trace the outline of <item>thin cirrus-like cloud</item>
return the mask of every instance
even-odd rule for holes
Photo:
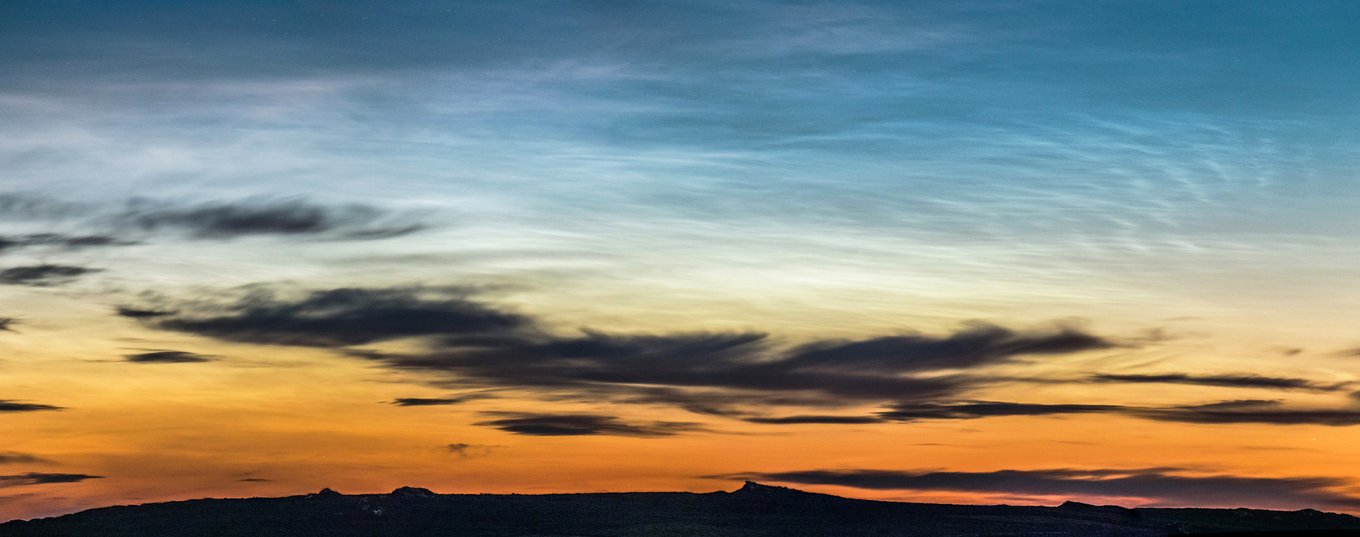
[[[1257,477],[1204,473],[1182,468],[1159,467],[1122,469],[1074,469],[1002,470],[973,472],[929,470],[909,471],[866,469],[826,469],[780,472],[754,472],[707,476],[711,478],[742,480],[760,480],[803,485],[831,485],[865,489],[925,492],[960,492],[1036,496],[1126,498],[1167,505],[1225,506],[1260,505],[1354,509],[1360,506],[1360,498],[1342,491],[1351,484],[1348,480],[1329,477]]]
[[[488,455],[496,446],[482,444],[460,443],[450,443],[444,447],[447,452],[461,459],[466,459]]]
[[[51,464],[51,460],[27,453],[8,451],[0,451],[0,465],[7,464]]]

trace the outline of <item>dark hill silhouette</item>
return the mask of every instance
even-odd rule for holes
[[[0,524],[0,537],[55,536],[343,537],[506,536],[745,536],[963,536],[1038,535],[1061,536],[1152,536],[1213,533],[1261,535],[1360,535],[1360,518],[1311,510],[1289,512],[1245,509],[1133,509],[1068,502],[1058,507],[948,505],[858,500],[748,482],[734,492],[692,493],[604,493],[532,495],[438,494],[423,488],[403,487],[388,494],[345,495],[326,488],[319,493],[279,498],[207,499],[94,509],[60,517]]]

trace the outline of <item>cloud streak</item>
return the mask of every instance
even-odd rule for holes
[[[398,398],[391,401],[390,403],[396,406],[409,407],[444,406],[458,405],[477,398],[469,396],[461,396],[459,397],[435,398]]]
[[[327,347],[346,347],[416,337],[426,344],[428,351],[402,354],[347,350],[348,354],[376,361],[393,368],[434,374],[436,383],[477,387],[512,388],[680,406],[708,414],[734,414],[733,404],[773,404],[778,400],[817,405],[945,397],[971,386],[973,379],[951,372],[1007,363],[1022,357],[1069,354],[1116,347],[1110,340],[1068,326],[1022,331],[977,322],[945,335],[906,334],[857,340],[828,340],[787,347],[758,332],[704,332],[648,334],[614,334],[587,329],[579,336],[557,336],[539,328],[536,320],[479,301],[460,290],[407,288],[343,288],[288,295],[258,288],[228,302],[189,302],[158,307],[124,306],[118,312],[157,328],[236,342]]]
[[[136,242],[125,240],[109,235],[72,235],[52,233],[41,233],[39,234],[17,235],[0,235],[0,253],[7,251],[39,246],[58,247],[70,249],[93,247],[118,246],[124,246],[137,244]]]
[[[172,310],[128,306],[117,309],[120,315],[140,320],[162,329],[190,333],[222,340],[247,343],[325,347],[341,347],[415,337],[441,337],[450,338],[507,332],[526,325],[528,321],[522,317],[467,299],[462,291],[446,289],[393,288],[388,289],[341,288],[307,293],[297,298],[284,298],[269,290],[255,290],[227,303],[188,303]]]
[[[1340,391],[1351,384],[1347,383],[1326,384],[1300,378],[1236,374],[1210,375],[1195,375],[1183,373],[1160,373],[1158,374],[1100,374],[1091,376],[1090,380],[1097,382],[1157,384],[1178,384],[1238,388],[1253,388],[1323,392]]]
[[[136,200],[129,209],[113,218],[118,225],[148,232],[177,231],[197,239],[227,239],[250,236],[325,236],[342,239],[369,239],[386,238],[409,234],[423,229],[424,225],[411,222],[398,222],[399,218],[388,212],[368,205],[356,204],[329,206],[294,200],[251,199],[232,202],[215,202],[185,207]]]
[[[166,350],[158,350],[134,354],[125,355],[124,360],[130,363],[147,364],[192,363],[202,363],[216,361],[215,357],[182,351]]]
[[[602,436],[657,437],[670,436],[686,432],[703,431],[697,423],[668,421],[626,422],[614,416],[594,414],[571,414],[492,412],[485,415],[494,418],[475,423],[475,425],[491,427],[514,434],[529,436]]]
[[[449,453],[454,455],[461,459],[466,459],[488,455],[496,446],[479,444],[461,443],[450,443],[444,447]]]
[[[71,283],[81,276],[102,271],[102,269],[56,264],[40,264],[42,265],[22,266],[0,270],[0,285],[13,285],[37,287],[47,287],[63,285]]]
[[[30,454],[8,451],[0,452],[0,464],[49,464],[53,461]]]
[[[1131,406],[1110,404],[1012,402],[960,399],[959,394],[1006,379],[986,376],[985,368],[1037,357],[1066,355],[1130,346],[1071,326],[1018,330],[976,322],[944,335],[906,334],[851,340],[822,340],[787,347],[761,332],[624,334],[587,330],[576,336],[558,336],[540,328],[536,319],[501,309],[457,288],[348,288],[286,293],[255,286],[231,300],[121,307],[118,313],[157,328],[236,342],[324,347],[399,370],[431,373],[430,383],[449,387],[526,390],[548,398],[670,405],[696,412],[770,425],[844,425],[1029,416],[1116,415],[1169,422],[1212,424],[1310,424],[1338,426],[1360,424],[1360,409],[1295,408],[1278,401],[1254,400],[1163,406]],[[1149,374],[1097,374],[1085,381],[1102,383],[1161,383],[1322,392],[1341,390],[1347,384],[1326,384],[1298,378],[1250,375]],[[555,427],[522,416],[484,422],[514,432],[609,431],[614,424],[577,416]],[[777,406],[839,407],[883,403],[885,410],[862,416],[811,413],[777,416],[759,411]],[[360,345],[407,339],[418,341],[426,350],[406,353],[388,353],[354,348]],[[391,403],[400,406],[459,405],[461,398],[400,398]]]
[[[983,401],[932,401],[899,403],[875,415],[887,421],[907,422],[927,420],[960,420],[1016,416],[1055,416],[1093,414],[1119,415],[1159,421],[1219,425],[1240,424],[1347,426],[1360,424],[1360,408],[1306,408],[1290,407],[1277,400],[1231,400],[1212,403],[1156,407],[1092,404],[1047,404]]]
[[[0,413],[10,413],[59,410],[63,410],[62,407],[44,404],[22,402],[10,400],[0,400]]]
[[[49,484],[68,483],[75,483],[87,480],[104,478],[103,476],[67,473],[49,473],[29,472],[29,473],[9,475],[0,475],[0,488],[16,487]]]

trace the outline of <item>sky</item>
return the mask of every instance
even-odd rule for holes
[[[1356,333],[1360,155],[1360,4],[1346,1],[550,2],[165,1],[101,2],[19,0],[0,3],[0,521],[109,505],[205,497],[378,492],[409,485],[447,492],[728,491],[747,479],[860,498],[965,503],[1237,506],[1360,512],[1360,333]]]

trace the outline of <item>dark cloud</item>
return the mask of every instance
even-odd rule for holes
[[[46,484],[79,482],[91,479],[98,479],[103,477],[101,476],[82,474],[54,473],[44,473],[30,472],[25,474],[5,475],[0,475],[0,488]]]
[[[14,318],[8,317],[0,317],[0,332],[13,332],[13,325],[17,324],[18,320]]]
[[[753,333],[691,333],[656,335],[615,335],[589,331],[581,337],[518,341],[486,346],[462,346],[425,354],[388,356],[383,361],[394,367],[442,372],[482,385],[537,388],[634,399],[640,402],[668,403],[711,407],[709,413],[722,413],[723,400],[750,400],[776,393],[806,393],[821,398],[826,405],[851,401],[931,397],[954,393],[965,381],[959,377],[941,376],[929,378],[908,377],[857,365],[805,367],[771,350],[765,343],[765,335]],[[660,390],[640,387],[667,387]]]
[[[125,361],[133,363],[140,363],[144,364],[153,363],[200,363],[213,361],[217,358],[185,351],[161,350],[133,354],[125,355]]]
[[[43,233],[39,234],[17,235],[0,235],[0,252],[21,248],[41,246],[61,247],[73,249],[77,248],[133,245],[138,243],[107,235],[71,235],[51,233]]]
[[[642,422],[625,422],[614,416],[591,414],[548,414],[505,412],[486,413],[493,419],[475,423],[478,425],[492,427],[515,434],[533,436],[574,436],[597,435],[643,437],[658,437],[703,430],[697,423],[664,421]]]
[[[115,218],[119,225],[150,232],[166,230],[183,232],[194,238],[219,239],[261,235],[316,236],[350,239],[374,239],[404,235],[423,229],[422,225],[409,222],[398,222],[401,218],[378,208],[357,204],[333,206],[319,205],[297,200],[278,200],[253,199],[231,202],[216,202],[187,207],[182,207],[144,201],[134,201],[129,209]]]
[[[822,415],[795,415],[791,416],[771,417],[752,417],[744,418],[744,421],[761,424],[865,424],[882,423],[886,420],[880,417],[868,416]]]
[[[258,483],[271,482],[272,480],[266,478],[250,477],[238,479],[238,482],[253,483]]]
[[[1360,408],[1298,408],[1286,406],[1283,402],[1271,400],[1232,400],[1206,404],[1159,407],[1145,407],[1093,404],[1044,404],[982,401],[908,402],[897,404],[875,415],[879,418],[892,421],[949,420],[1012,416],[1050,416],[1084,414],[1114,414],[1160,421],[1207,424],[1232,424],[1315,425],[1343,426],[1360,424]]]
[[[1279,401],[1261,400],[1242,400],[1157,409],[1130,409],[1129,414],[1155,420],[1207,424],[1241,424],[1246,423],[1280,425],[1312,425],[1345,426],[1360,424],[1360,408],[1319,409],[1315,408],[1292,408]]]
[[[1340,383],[1326,384],[1300,378],[1229,374],[1223,375],[1194,375],[1182,373],[1162,373],[1160,374],[1098,374],[1089,378],[1094,381],[1102,382],[1137,383],[1161,383],[1227,387],[1238,388],[1256,388],[1326,392],[1344,389],[1350,383]]]
[[[1199,475],[1189,470],[1173,468],[1005,470],[978,472],[863,470],[815,470],[768,473],[745,473],[710,477],[739,480],[763,480],[806,485],[830,485],[879,490],[971,492],[1036,496],[1138,498],[1159,503],[1204,506],[1278,505],[1354,509],[1360,506],[1360,499],[1340,491],[1351,483],[1344,479],[1324,477],[1267,478],[1226,475]]]
[[[1051,331],[1018,332],[995,325],[976,323],[963,330],[943,337],[919,335],[903,335],[844,342],[819,342],[799,348],[788,361],[799,368],[812,369],[827,366],[839,368],[850,366],[866,367],[877,371],[898,372],[967,368],[1003,362],[1022,355],[1064,354],[1115,347],[1113,342],[1070,327],[1061,327]]]
[[[9,412],[26,412],[56,410],[62,410],[62,407],[43,404],[18,402],[10,400],[0,400],[0,413]]]
[[[1019,355],[1077,352],[1111,346],[1106,340],[1064,329],[1023,333],[988,325],[975,325],[955,334],[937,337],[919,335],[804,345],[787,351],[774,348],[761,333],[689,333],[650,335],[618,335],[589,331],[578,337],[509,340],[490,345],[455,345],[441,351],[412,355],[387,355],[374,357],[396,368],[443,371],[461,379],[498,386],[546,388],[618,395],[620,391],[645,402],[668,402],[696,409],[707,405],[707,413],[725,414],[723,399],[753,401],[775,394],[805,394],[799,402],[838,406],[852,402],[933,398],[954,394],[972,385],[975,379],[960,375],[937,374],[944,370],[1000,363]]]
[[[440,406],[455,405],[463,403],[470,399],[466,397],[450,397],[446,398],[398,398],[391,401],[391,404],[398,406],[412,407],[427,406]]]
[[[1045,404],[981,401],[958,401],[940,402],[929,401],[900,403],[883,412],[878,413],[878,417],[888,420],[903,421],[950,419],[972,419],[1005,416],[1043,416],[1073,414],[1108,413],[1126,411],[1126,407],[1114,405],[1082,404]]]
[[[173,315],[178,312],[165,310],[120,306],[115,308],[116,314],[123,317],[138,319],[147,319],[159,317],[164,317]]]
[[[70,283],[82,275],[101,271],[97,269],[68,265],[50,264],[15,267],[0,270],[0,285],[18,285],[42,287],[61,285]]]
[[[30,454],[15,452],[8,452],[0,451],[0,464],[50,464],[52,461]]]
[[[676,406],[696,412],[767,424],[852,424],[997,417],[1113,414],[1172,422],[1352,425],[1360,422],[1360,409],[1306,409],[1265,401],[1158,407],[1138,407],[1103,404],[1056,404],[959,400],[955,396],[990,381],[984,376],[956,371],[1009,362],[1023,356],[1072,353],[1111,348],[1119,344],[1071,327],[1021,331],[978,323],[942,336],[911,334],[850,341],[821,341],[783,349],[761,333],[613,334],[588,330],[575,337],[554,336],[536,328],[534,320],[473,299],[466,290],[439,288],[343,288],[292,295],[257,288],[226,302],[188,302],[169,307],[122,307],[119,313],[159,328],[237,342],[328,347],[393,368],[434,373],[433,383],[450,387],[533,390],[540,396]],[[516,415],[482,423],[520,434],[623,434],[674,433],[685,428],[632,427],[611,417],[587,415],[550,416]],[[1167,383],[1294,390],[1329,391],[1343,388],[1286,376],[1158,374],[1103,374],[1091,378],[1099,382]],[[893,400],[888,409],[869,416],[815,414],[768,417],[752,410],[776,406],[839,407]],[[406,354],[389,354],[350,347],[405,338],[421,338],[429,350]],[[467,401],[466,396],[443,398],[400,398],[392,403],[401,406],[451,405]]]
[[[854,340],[824,341],[786,347],[757,332],[706,332],[643,334],[617,334],[588,330],[574,336],[553,335],[538,328],[534,320],[477,300],[461,290],[405,288],[342,288],[288,296],[261,288],[222,303],[195,302],[120,309],[120,313],[155,327],[236,342],[335,347],[350,355],[398,369],[431,373],[435,384],[463,388],[528,389],[544,396],[678,406],[701,413],[777,421],[781,419],[747,414],[739,407],[780,405],[833,407],[876,402],[926,400],[953,397],[986,379],[956,371],[1005,363],[1020,357],[1072,353],[1115,347],[1116,343],[1069,326],[1021,331],[978,322],[942,336],[912,334]],[[425,350],[409,353],[382,353],[351,346],[416,337],[426,344]],[[839,417],[840,422],[867,423],[867,418]]]
[[[464,293],[446,289],[391,288],[386,289],[342,288],[308,293],[294,299],[283,298],[272,292],[257,290],[224,304],[191,303],[172,310],[126,307],[120,309],[120,314],[141,320],[161,329],[190,333],[223,340],[248,343],[328,347],[356,345],[413,337],[471,337],[479,334],[507,332],[527,325],[527,319],[468,299]]]

